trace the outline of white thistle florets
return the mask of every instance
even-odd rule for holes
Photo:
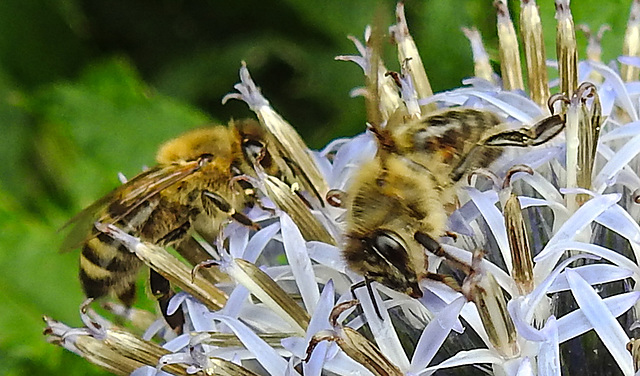
[[[288,192],[279,191],[280,183],[259,173],[255,186],[262,191],[277,191],[246,212],[249,219],[267,224],[257,232],[232,222],[219,234],[217,266],[231,279],[213,286],[190,275],[175,264],[174,284],[181,281],[184,291],[173,298],[169,311],[183,310],[187,318],[182,336],[171,335],[160,321],[148,329],[144,340],[126,336],[93,312],[82,312],[86,328],[74,329],[47,318],[49,340],[118,374],[238,374],[303,375],[338,374],[430,375],[441,369],[473,364],[501,375],[561,375],[562,344],[590,332],[598,336],[604,347],[584,351],[610,353],[616,368],[614,374],[634,375],[639,356],[626,350],[630,330],[616,319],[629,313],[640,297],[636,287],[640,279],[640,211],[638,207],[640,131],[638,107],[640,46],[624,45],[630,56],[620,57],[622,76],[616,62],[606,65],[596,60],[576,61],[575,34],[568,1],[557,1],[559,25],[558,30],[559,82],[547,82],[544,59],[530,55],[539,51],[541,34],[535,1],[523,2],[524,45],[531,98],[522,91],[521,65],[508,59],[519,57],[517,41],[505,2],[497,2],[499,30],[503,29],[501,49],[504,88],[490,66],[479,34],[470,28],[464,31],[472,42],[477,76],[465,81],[466,86],[434,95],[404,17],[402,4],[397,7],[397,24],[390,29],[398,49],[400,72],[391,75],[371,45],[376,37],[367,27],[364,44],[351,36],[360,56],[338,56],[338,60],[357,62],[378,95],[372,101],[370,85],[357,91],[375,104],[382,128],[401,106],[410,118],[423,116],[436,108],[462,106],[492,111],[502,117],[509,128],[519,129],[556,110],[545,106],[549,91],[559,85],[558,110],[566,114],[567,134],[541,147],[506,152],[488,171],[474,175],[458,195],[458,207],[449,218],[448,229],[458,234],[457,239],[442,239],[442,250],[474,270],[459,291],[431,280],[420,281],[424,296],[416,300],[378,283],[375,288],[350,290],[364,279],[348,267],[342,255],[345,209],[325,206],[310,199],[311,217],[320,224],[319,238],[309,239],[310,229],[299,224],[297,215],[281,208],[278,200],[299,194],[295,186]],[[360,167],[376,156],[378,136],[369,130],[350,139],[335,140],[320,152],[308,151],[291,126],[269,105],[243,62],[236,91],[222,100],[242,99],[276,139],[297,149],[292,151],[299,168],[308,173],[310,186],[322,195],[346,190]],[[119,235],[119,241],[154,268],[165,253],[125,233],[104,228]],[[435,272],[443,258],[430,255],[428,272]],[[580,84],[599,74],[587,95]],[[340,320],[331,316],[334,306],[342,306]],[[162,347],[149,340],[154,336],[165,338]],[[634,18],[628,30],[636,32],[639,24]],[[467,336],[464,346],[451,335]],[[454,353],[451,357],[442,356],[441,348]],[[632,19],[640,9],[634,1]],[[401,337],[418,338],[409,344]],[[360,304],[351,304],[354,293]],[[528,170],[516,170],[523,163]]]

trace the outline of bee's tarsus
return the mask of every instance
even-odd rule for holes
[[[445,237],[446,236],[454,240],[454,241],[458,239],[458,234],[454,232],[450,231],[446,231],[445,233]]]
[[[317,199],[321,207],[324,207],[324,201],[320,193],[315,186],[304,172],[297,162],[289,158],[283,157],[283,159],[292,172],[304,182],[307,183],[304,185],[311,187],[310,194]],[[296,189],[296,193],[302,199],[309,208],[313,209],[313,207],[309,201],[303,196],[302,196],[300,191]]]
[[[239,212],[234,212],[231,216],[233,219],[242,224],[256,231],[260,230],[261,226],[257,223],[253,221],[248,217],[244,214]]]
[[[305,196],[299,189],[295,189],[294,191],[293,189],[294,194],[302,201],[307,208],[312,209],[313,209],[313,205],[310,202]],[[324,202],[322,202],[322,206],[324,206]]]

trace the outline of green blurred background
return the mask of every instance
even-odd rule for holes
[[[44,342],[42,315],[46,314],[73,325],[79,325],[78,306],[83,299],[77,277],[77,253],[57,253],[63,235],[56,231],[74,213],[118,185],[117,171],[131,177],[153,161],[155,148],[163,141],[193,127],[251,115],[246,105],[235,100],[222,107],[220,100],[237,83],[240,60],[246,60],[252,75],[276,110],[292,123],[314,149],[335,137],[353,135],[364,130],[363,98],[349,99],[349,90],[363,83],[361,71],[355,64],[333,61],[336,55],[356,52],[346,35],[362,36],[364,26],[373,19],[374,1],[319,1],[275,0],[242,1],[118,0],[1,0],[0,9],[0,293],[0,375],[98,375],[104,373],[73,355]],[[477,25],[492,57],[496,57],[495,18],[490,0],[431,0],[406,2],[407,17],[436,92],[459,86],[460,80],[471,75],[473,66],[469,46],[459,27]],[[604,35],[604,61],[608,61],[620,54],[630,1],[579,0],[572,3],[576,23],[587,23],[594,29],[607,22],[613,30]],[[546,0],[540,2],[547,46],[554,42],[554,2]],[[387,0],[387,24],[392,24],[394,2]],[[519,2],[511,5],[512,16],[519,14]],[[584,51],[585,37],[579,34],[580,52]],[[387,63],[390,69],[399,69],[396,63]],[[550,50],[547,57],[554,58],[555,52]]]

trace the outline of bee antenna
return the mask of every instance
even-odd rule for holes
[[[370,278],[365,278],[365,282],[369,296],[371,300],[376,314],[381,321],[385,321],[384,320],[382,316],[373,292],[373,289]]]
[[[382,321],[384,320],[379,309],[378,305],[373,292],[373,288],[371,282],[373,281],[369,277],[365,276],[364,280],[354,284],[351,287],[351,293],[354,300],[356,301],[355,290],[362,287],[366,287],[371,300],[375,311],[378,318]]]

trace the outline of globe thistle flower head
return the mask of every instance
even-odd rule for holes
[[[264,171],[257,158],[253,163],[257,176],[241,176],[261,193],[260,204],[247,209],[245,215],[262,227],[256,230],[235,222],[225,223],[215,245],[202,244],[216,258],[191,269],[160,247],[134,237],[112,225],[97,224],[147,264],[182,290],[170,300],[169,313],[183,311],[186,320],[181,333],[170,331],[161,319],[149,325],[148,314],[111,304],[111,311],[147,331],[140,336],[127,332],[88,308],[81,311],[85,328],[73,328],[47,317],[47,339],[116,374],[343,375],[400,375],[469,374],[525,375],[602,374],[601,369],[586,369],[587,358],[612,374],[631,375],[637,372],[637,347],[630,337],[639,293],[635,287],[640,277],[639,171],[640,129],[637,106],[640,47],[637,0],[632,5],[623,57],[607,65],[600,61],[600,36],[591,39],[586,60],[578,61],[574,24],[568,0],[556,0],[556,61],[547,62],[540,18],[535,0],[521,1],[520,26],[527,86],[524,81],[517,34],[505,1],[496,1],[501,76],[492,71],[478,30],[463,29],[472,46],[476,76],[464,81],[462,87],[434,94],[405,17],[403,3],[396,7],[396,23],[388,30],[398,50],[399,72],[389,72],[379,50],[382,32],[379,24],[365,30],[364,41],[351,37],[359,56],[339,56],[335,59],[357,63],[364,71],[366,85],[351,92],[365,97],[368,118],[363,120],[363,134],[333,141],[322,150],[310,152],[290,124],[273,109],[242,63],[240,81],[224,100],[237,99],[246,103],[269,134],[269,148],[294,164],[305,180],[291,184]],[[502,148],[501,157],[488,167],[467,175],[468,182],[460,187],[445,228],[450,234],[421,247],[420,260],[426,259],[417,282],[420,292],[412,297],[354,272],[343,254],[350,235],[344,230],[350,209],[344,207],[351,184],[363,167],[395,146],[384,142],[386,133],[401,119],[423,119],[448,107],[461,107],[494,113],[504,131],[481,140],[485,146]],[[202,272],[211,266],[225,278],[212,282]],[[546,64],[557,69],[559,79],[549,81]]]

